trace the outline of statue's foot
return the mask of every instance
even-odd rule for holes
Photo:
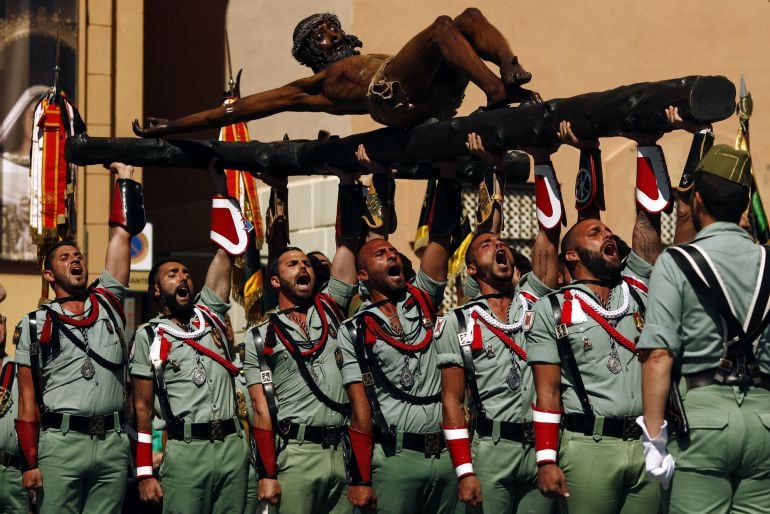
[[[520,86],[530,82],[532,78],[532,74],[528,72],[520,65],[516,56],[514,56],[508,61],[504,62],[500,67],[501,78],[506,87]]]
[[[542,103],[543,101],[539,93],[520,87],[512,87],[507,90],[508,93],[507,100],[510,103],[530,104],[531,103]]]
[[[507,106],[511,101],[509,92],[507,88],[501,86],[498,91],[492,94],[487,94],[487,100],[486,109],[493,109]]]

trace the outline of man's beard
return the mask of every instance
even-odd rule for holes
[[[324,69],[333,63],[351,56],[360,55],[356,48],[361,46],[360,40],[355,36],[347,34],[338,46],[330,52],[326,52],[318,48],[312,40],[308,43],[309,47],[307,53],[300,62],[310,67],[316,73]]]
[[[185,305],[179,303],[176,297],[176,293],[169,293],[161,292],[161,302],[169,309],[171,313],[177,315],[188,316],[192,314],[194,307],[194,303],[190,302]]]
[[[607,280],[611,280],[619,278],[622,268],[622,264],[619,259],[616,264],[605,260],[600,252],[593,252],[587,249],[578,247],[576,250],[583,266],[593,274],[596,278]]]

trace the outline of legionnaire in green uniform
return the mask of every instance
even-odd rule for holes
[[[136,459],[140,496],[144,501],[157,502],[163,499],[163,512],[186,514],[243,512],[246,493],[249,460],[247,438],[238,419],[234,379],[240,371],[231,361],[225,335],[224,317],[228,310],[233,256],[244,252],[248,239],[242,217],[235,201],[216,195],[213,200],[211,240],[219,246],[208,269],[205,284],[198,295],[194,295],[193,283],[187,268],[177,260],[162,261],[154,265],[149,276],[149,292],[160,308],[160,313],[136,331],[130,366],[138,435]],[[151,438],[152,418],[156,411],[163,418],[168,439],[160,472],[160,484],[151,474]],[[225,192],[224,184],[217,181],[214,189]]]
[[[315,277],[309,259],[301,250],[291,247],[278,256],[270,282],[278,292],[278,310],[264,323],[247,333],[244,370],[255,413],[253,430],[258,452],[259,498],[276,506],[276,512],[292,514],[333,513],[349,512],[350,506],[345,495],[346,483],[341,441],[349,411],[340,373],[341,356],[337,341],[342,315],[355,291],[354,252],[341,245],[333,259],[329,283],[322,291],[315,293]]]
[[[16,379],[17,369],[15,362],[5,353],[6,337],[6,317],[0,315],[0,511],[10,514],[27,514],[29,510],[28,492],[23,488],[20,467],[20,455],[18,441],[14,424],[18,409],[18,387]]]
[[[118,174],[110,217],[111,228],[104,270],[95,283],[88,287],[88,269],[83,255],[73,242],[65,242],[53,247],[45,258],[43,277],[52,287],[56,299],[33,312],[17,326],[16,360],[18,364],[19,408],[16,426],[22,452],[26,461],[23,476],[24,486],[40,493],[36,498],[41,512],[69,512],[102,513],[121,512],[125,492],[129,459],[129,440],[123,429],[127,351],[124,347],[122,301],[127,293],[130,258],[130,236],[141,231],[144,225],[144,211],[140,185],[130,179],[133,168],[115,162],[110,168]]]
[[[669,248],[656,263],[651,278],[647,321],[638,346],[643,352],[643,397],[645,434],[644,443],[648,471],[666,486],[671,479],[669,513],[770,513],[770,353],[767,345],[768,249],[753,242],[748,234],[737,225],[748,203],[752,163],[747,153],[717,144],[706,155],[695,170],[690,212],[697,232],[691,244]],[[664,422],[664,410],[672,379],[683,396],[690,434],[680,433],[665,444],[672,421]]]
[[[554,187],[548,195],[535,195],[540,231],[534,242],[534,271],[519,276],[512,251],[497,235],[502,219],[489,224],[490,232],[479,231],[466,252],[467,280],[479,289],[474,299],[443,317],[435,346],[442,377],[443,429],[458,479],[459,499],[467,504],[467,512],[522,513],[551,513],[555,502],[542,496],[537,489],[537,479],[532,434],[532,413],[530,405],[534,397],[534,385],[527,365],[523,329],[532,323],[534,302],[553,291],[558,279],[558,241],[564,210],[549,155],[559,147],[527,149],[534,157],[536,178],[541,191]],[[466,390],[470,390],[470,401],[476,420],[472,447],[463,408],[466,403]],[[488,157],[479,138],[469,139],[468,148],[479,148]],[[479,219],[483,220],[483,193],[479,194]],[[565,136],[567,125],[561,124],[560,137]]]
[[[537,489],[530,406],[535,394],[530,371],[527,366],[522,326],[532,319],[531,301],[552,291],[531,273],[525,275],[516,289],[512,284],[513,258],[507,245],[496,234],[484,233],[475,237],[466,254],[469,274],[481,285],[481,295],[446,315],[435,345],[442,377],[443,428],[459,481],[459,498],[470,506],[468,510],[482,510],[499,513],[530,512],[550,513],[553,502],[541,495]],[[470,387],[472,400],[476,413],[476,436],[473,440],[473,462],[470,468],[469,436],[462,409],[466,393],[466,385]],[[554,246],[550,249],[556,270],[557,250]]]
[[[356,290],[355,257],[358,228],[347,229],[350,222],[359,225],[361,219],[354,215],[356,208],[346,209],[347,200],[362,200],[361,186],[354,183],[354,176],[340,172],[338,245],[327,276],[328,283],[320,287],[310,259],[300,248],[286,247],[270,264],[270,282],[278,297],[277,310],[263,323],[249,331],[245,337],[244,372],[254,411],[252,430],[257,449],[258,497],[274,507],[270,509],[285,514],[320,514],[350,512],[350,507],[345,494],[347,489],[341,441],[349,415],[349,406],[342,383],[340,351],[337,342],[340,324]]]
[[[660,249],[658,213],[667,207],[670,194],[662,153],[659,147],[640,143],[637,161],[637,215],[632,244],[633,250],[624,265],[620,258],[617,243],[608,227],[597,219],[585,218],[572,227],[562,240],[562,253],[574,282],[535,304],[535,322],[527,335],[527,359],[533,370],[537,399],[533,414],[539,489],[545,494],[565,499],[561,506],[563,512],[584,513],[649,513],[658,511],[659,487],[645,475],[640,431],[633,421],[641,410],[641,366],[635,356],[635,341],[643,325],[645,283]],[[561,420],[564,428],[559,443]]]
[[[366,287],[367,293],[359,312],[340,329],[339,342],[343,357],[342,377],[351,403],[352,413],[349,431],[349,452],[346,458],[350,482],[348,497],[354,506],[390,514],[407,513],[448,513],[454,511],[456,503],[456,480],[440,429],[440,378],[436,355],[431,346],[435,324],[435,307],[443,297],[449,253],[449,237],[459,218],[459,188],[446,165],[442,169],[435,196],[429,243],[423,254],[421,264],[413,285],[404,279],[402,262],[396,249],[386,240],[372,240],[361,246],[356,261],[358,278]]]

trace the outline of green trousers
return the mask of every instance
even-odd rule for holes
[[[729,386],[712,385],[688,391],[683,395],[685,408],[691,430],[690,438],[682,440],[672,439],[667,446],[675,461],[675,470],[670,489],[665,495],[670,513],[688,513],[711,514],[722,513],[745,514],[770,513],[770,391],[760,388],[751,388],[743,394],[739,389]]]
[[[247,481],[246,496],[245,501],[244,514],[256,514],[259,503],[257,499],[258,497],[258,489],[256,471],[253,465],[249,465],[249,472]]]
[[[565,474],[571,495],[566,501],[561,501],[560,509],[563,513],[578,514],[654,514],[658,512],[660,503],[660,484],[648,477],[645,470],[645,462],[640,439],[627,441],[618,438],[586,435],[566,430],[562,433],[559,452],[559,465]]]
[[[534,448],[530,445],[493,437],[481,437],[477,435],[472,444],[474,470],[481,484],[482,489],[483,505],[478,508],[466,506],[465,513],[510,514],[550,514],[555,511],[556,505],[554,500],[542,496],[537,487],[537,471]]]
[[[301,443],[296,440],[290,440],[282,444],[277,457],[278,479],[282,489],[281,501],[276,508],[270,507],[269,512],[279,514],[350,514],[353,508],[347,498],[347,484],[344,466],[342,444],[325,448],[319,444],[305,441]]]
[[[248,474],[248,448],[240,432],[225,437],[223,441],[193,440],[187,442],[183,440],[169,440],[166,445],[164,457],[160,469],[160,477],[163,490],[163,512],[175,514],[226,514],[243,512],[245,502]]]
[[[70,431],[48,429],[41,431],[39,441],[39,467],[43,481],[42,498],[39,498],[40,514],[71,514],[91,514],[121,513],[126,489],[130,447],[128,435],[114,431],[107,432],[104,436],[92,436]]]
[[[438,457],[432,456],[427,457],[421,452],[397,448],[391,445],[377,443],[374,448],[373,463],[373,485],[377,496],[378,512],[384,514],[450,514],[455,512],[457,501],[457,481],[448,452],[444,450]]]
[[[19,469],[0,465],[0,514],[27,514],[29,511],[28,493],[22,484],[21,473]]]

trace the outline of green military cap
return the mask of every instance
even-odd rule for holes
[[[712,147],[696,167],[695,173],[706,172],[744,186],[749,187],[751,182],[751,159],[750,155],[747,151],[736,149],[724,144],[720,144]]]

